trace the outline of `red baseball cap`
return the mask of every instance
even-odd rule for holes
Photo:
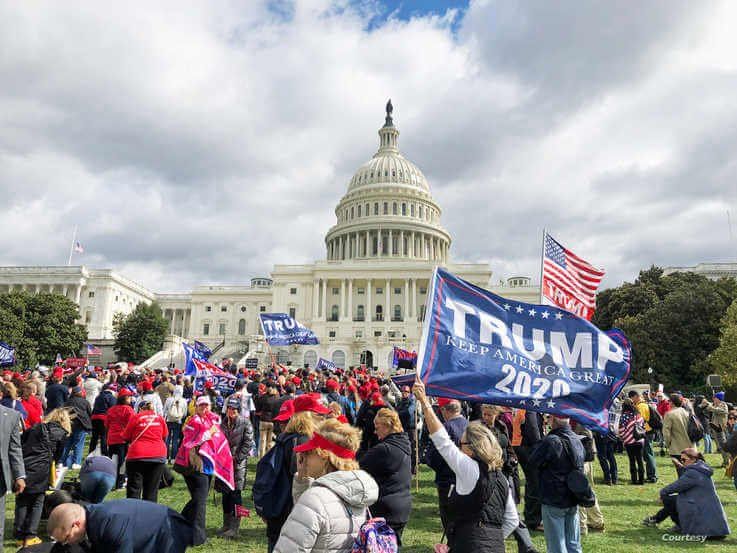
[[[285,421],[290,419],[294,413],[294,399],[290,399],[283,402],[281,406],[278,415],[272,420],[281,421]]]
[[[325,384],[327,389],[333,391],[334,391],[338,390],[339,386],[339,384],[336,380],[332,379],[328,379]]]
[[[449,404],[452,400],[451,398],[440,397],[437,399],[437,403],[438,407],[442,408]]]
[[[301,412],[311,411],[317,414],[325,415],[331,413],[330,409],[319,402],[319,395],[308,394],[304,394],[296,397],[293,401],[294,414]]]
[[[128,397],[133,396],[133,393],[127,388],[122,388],[118,393],[118,397]]]
[[[380,392],[373,392],[370,397],[370,402],[375,405],[379,406],[380,405],[385,405],[383,398]]]

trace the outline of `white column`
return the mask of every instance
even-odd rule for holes
[[[410,280],[406,278],[405,283],[405,291],[404,289],[405,297],[403,319],[407,322],[409,315],[409,300]]]
[[[75,302],[79,307],[81,299],[82,286],[81,284],[77,286],[76,285],[75,294]]]
[[[322,284],[322,305],[323,307],[322,312],[322,316],[323,320],[327,320],[327,279],[323,279]]]
[[[367,288],[366,292],[367,294],[367,305],[365,311],[366,316],[367,314],[367,320],[368,322],[372,321],[373,317],[372,298],[372,283],[371,279],[367,279]]]
[[[369,245],[370,237],[370,231],[366,231],[365,242],[365,256],[367,259],[370,255]]]
[[[343,320],[345,316],[345,279],[341,278],[340,283],[340,305],[339,320]]]
[[[385,300],[386,306],[385,304],[384,321],[390,321],[390,279],[386,279],[385,284]]]
[[[313,301],[312,320],[317,320],[318,315],[319,287],[319,282],[316,278],[313,282]]]
[[[62,288],[62,292],[65,297],[67,297],[68,289],[68,285],[64,284]],[[10,289],[13,287],[11,286],[9,289]]]
[[[348,279],[348,299],[347,303],[348,307],[348,317],[351,322],[353,318],[353,302],[352,304],[353,296],[353,279]]]
[[[399,249],[398,247],[399,252],[399,256],[402,257],[404,256],[404,232],[402,229],[400,232],[399,245]]]

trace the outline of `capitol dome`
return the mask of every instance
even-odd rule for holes
[[[431,196],[429,185],[421,170],[413,163],[403,156],[398,147],[399,130],[394,125],[392,116],[393,108],[390,100],[386,107],[385,123],[379,130],[379,148],[371,160],[361,166],[349,181],[347,191],[336,208],[337,224],[330,229],[326,237],[327,257],[328,261],[337,261],[365,259],[375,260],[412,259],[446,263],[451,240],[449,234],[440,224],[441,209]]]

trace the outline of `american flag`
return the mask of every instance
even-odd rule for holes
[[[542,279],[542,295],[543,301],[570,311],[583,318],[590,320],[593,315],[596,306],[595,297],[596,291],[605,273],[603,270],[595,268],[589,263],[564,247],[546,233],[544,243]]]
[[[100,356],[102,355],[102,351],[97,347],[91,344],[86,344],[87,356]]]

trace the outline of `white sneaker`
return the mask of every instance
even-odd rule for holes
[[[77,464],[73,464],[71,468],[74,470],[78,470],[81,469],[81,465]]]

